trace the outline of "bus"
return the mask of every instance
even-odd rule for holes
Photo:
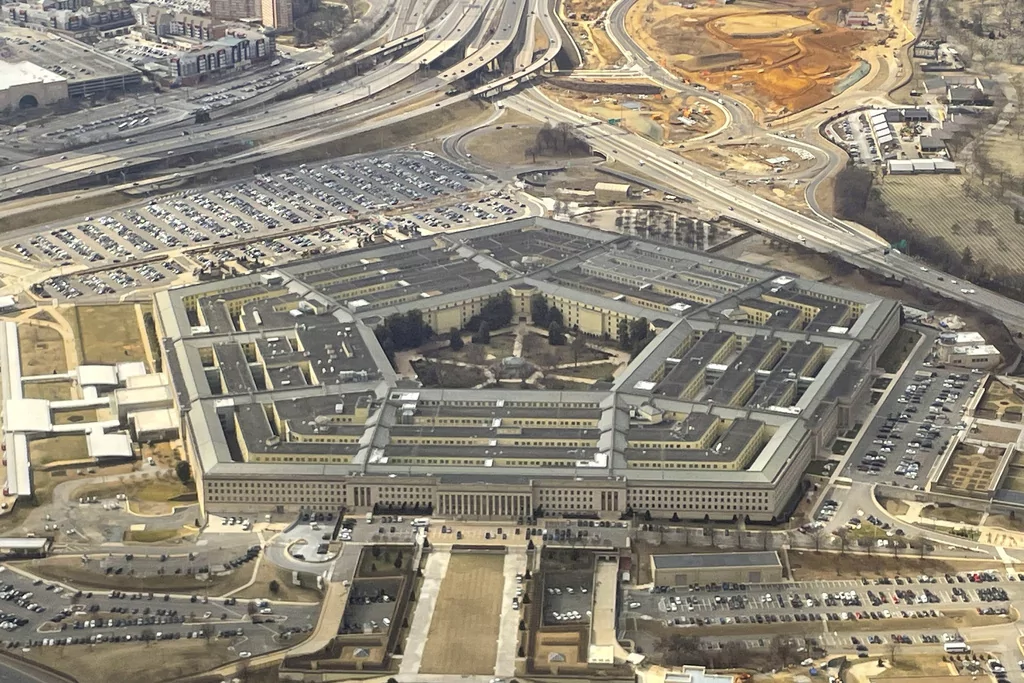
[[[971,648],[965,643],[961,641],[944,642],[944,650],[949,654],[966,654],[971,652]]]

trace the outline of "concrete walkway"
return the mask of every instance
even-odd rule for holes
[[[418,674],[426,644],[432,618],[441,584],[447,572],[451,556],[450,552],[435,548],[428,558],[414,616],[407,639],[405,651],[399,669],[400,676],[414,676]]]
[[[512,608],[512,600],[515,595],[517,585],[516,574],[526,572],[527,560],[525,547],[510,547],[505,557],[503,569],[504,581],[500,614],[500,623],[494,675],[500,677],[511,677],[515,675],[515,664],[517,653],[518,628],[521,612]]]

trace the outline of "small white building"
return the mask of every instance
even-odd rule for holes
[[[1000,352],[995,346],[988,343],[980,333],[973,331],[958,331],[956,332],[945,332],[940,335],[937,347],[937,356],[942,363],[968,368],[991,369],[998,366],[1002,359]]]
[[[68,84],[65,78],[49,70],[26,61],[13,63],[0,60],[0,111],[37,108],[47,106],[68,99]]]
[[[180,426],[178,414],[173,408],[134,411],[128,414],[128,420],[138,442],[156,441],[164,441],[174,439],[179,436]]]
[[[614,183],[598,182],[595,186],[595,192],[596,198],[599,203],[614,203],[618,201],[628,201],[632,195],[632,185],[621,183]]]

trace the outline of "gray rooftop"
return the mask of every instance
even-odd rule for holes
[[[723,553],[656,555],[652,556],[653,566],[657,569],[690,569],[701,568],[705,569],[743,567],[782,567],[777,551],[760,551],[758,552],[731,552]]]

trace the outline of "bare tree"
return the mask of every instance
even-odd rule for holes
[[[845,554],[849,540],[849,530],[846,528],[841,528],[835,532],[835,536],[839,538],[841,555],[845,555]]]
[[[890,665],[895,665],[897,660],[897,655],[900,650],[901,643],[894,638],[890,638],[888,645],[888,650]]]
[[[814,529],[809,533],[814,544],[815,553],[816,552],[820,553],[821,545],[827,534],[827,533],[824,529],[819,527]]]

